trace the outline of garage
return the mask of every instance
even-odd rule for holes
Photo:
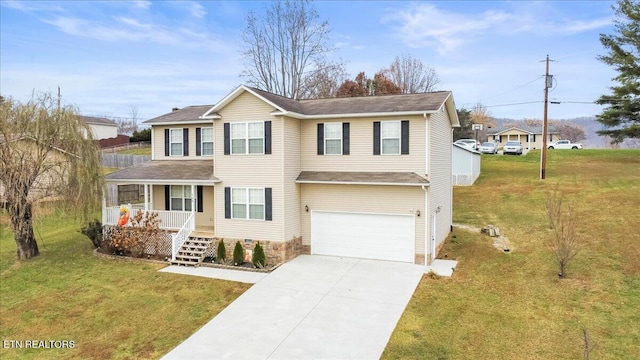
[[[414,215],[355,213],[342,212],[312,211],[311,218],[311,254],[374,259],[407,262],[414,263],[415,223]]]

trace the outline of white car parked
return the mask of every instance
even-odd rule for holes
[[[492,154],[497,154],[498,150],[498,147],[496,143],[492,142],[485,142],[481,144],[481,145],[478,149],[479,153]]]
[[[558,142],[552,143],[548,145],[548,149],[582,149],[583,147],[584,146],[580,143],[573,143],[569,140],[559,140]]]
[[[508,141],[503,148],[503,155],[511,154],[522,155],[523,153],[523,147],[521,143],[516,141]]]
[[[467,148],[473,150],[477,150],[480,144],[475,140],[473,139],[460,139],[456,141],[453,143]]]

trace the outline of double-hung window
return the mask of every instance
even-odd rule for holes
[[[201,128],[201,150],[203,156],[210,156],[214,154],[214,143],[213,128]]]
[[[191,203],[191,186],[187,185],[171,185],[170,190],[170,210],[177,211],[192,211]]]
[[[342,123],[324,123],[324,154],[329,155],[341,155],[343,147],[342,144],[343,137],[342,136]]]
[[[232,218],[237,219],[246,219],[265,220],[265,188],[231,188],[231,196]]]
[[[381,121],[381,146],[382,154],[389,154],[396,155],[400,154],[401,132],[401,121]]]
[[[231,154],[264,154],[264,122],[250,122],[248,123],[231,123]]]
[[[183,128],[177,128],[175,129],[170,129],[170,140],[169,138],[170,151],[169,156],[183,156]]]

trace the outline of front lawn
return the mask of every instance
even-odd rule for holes
[[[513,244],[513,252],[507,255],[493,248],[491,239],[483,235],[456,230],[441,254],[460,261],[452,278],[435,279],[424,277],[401,319],[383,355],[387,359],[582,359],[584,352],[583,329],[590,338],[591,359],[640,359],[640,231],[640,150],[568,150],[548,152],[547,180],[538,181],[540,152],[535,150],[525,156],[482,156],[482,173],[474,186],[454,188],[454,222],[480,227],[490,224],[497,225]],[[583,244],[581,251],[569,267],[566,279],[558,280],[556,262],[544,243],[549,233],[545,210],[545,194],[557,187],[575,207],[579,236]]]
[[[94,256],[91,242],[79,232],[79,224],[70,215],[44,209],[36,220],[36,233],[41,253],[39,257],[23,262],[15,261],[15,245],[5,211],[0,214],[0,340],[37,341],[74,341],[74,349],[13,349],[0,345],[0,359],[43,359],[156,359],[167,353],[212,318],[248,288],[246,284],[157,272],[163,265],[100,259]]]

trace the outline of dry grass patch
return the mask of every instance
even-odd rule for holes
[[[595,348],[591,353],[591,358],[604,359],[640,358],[640,311],[640,236],[637,230],[640,218],[640,151],[635,150],[550,151],[548,161],[547,181],[538,181],[539,151],[522,157],[483,156],[482,174],[475,186],[454,188],[454,222],[480,227],[493,223],[514,245],[516,252],[505,254],[493,248],[491,237],[456,229],[443,249],[449,257],[460,261],[452,278],[435,280],[424,277],[382,356],[390,359],[581,359],[583,351],[582,329],[586,329]],[[545,210],[545,196],[556,187],[561,189],[576,211],[581,251],[569,266],[566,279],[558,280],[554,257],[545,245],[549,230]]]

